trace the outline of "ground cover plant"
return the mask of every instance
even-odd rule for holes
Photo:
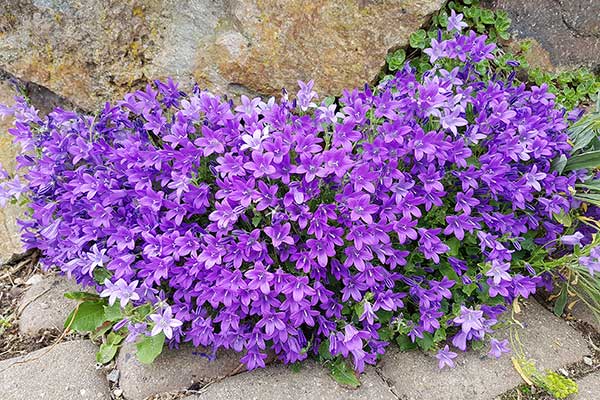
[[[459,353],[471,346],[486,346],[492,358],[510,351],[508,342],[493,337],[500,315],[520,297],[527,298],[541,288],[549,288],[561,267],[581,277],[593,304],[599,291],[600,250],[594,228],[581,229],[577,221],[593,221],[596,181],[592,170],[598,166],[597,135],[568,136],[567,127],[582,116],[558,107],[546,85],[528,86],[515,80],[518,61],[505,58],[486,37],[466,30],[462,14],[450,13],[445,31],[440,30],[423,51],[431,66],[425,71],[406,64],[376,87],[345,91],[338,101],[319,99],[312,82],[301,83],[298,94],[265,101],[243,97],[239,105],[197,88],[187,95],[173,81],[158,82],[91,116],[58,109],[43,120],[23,99],[0,111],[16,118],[12,133],[24,150],[18,158],[21,174],[4,176],[0,201],[26,202],[31,210],[21,223],[26,246],[41,249],[43,266],[55,267],[97,293],[69,293],[80,302],[65,324],[67,328],[104,337],[97,361],[109,362],[124,342],[137,342],[139,360],[151,363],[166,343],[174,347],[185,341],[206,348],[204,356],[213,358],[220,347],[237,351],[247,368],[264,367],[269,353],[290,364],[314,355],[331,365],[335,379],[350,385],[358,384],[346,361],[358,372],[374,362],[390,343],[436,351],[440,367],[452,367]]]

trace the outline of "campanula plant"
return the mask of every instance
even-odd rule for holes
[[[239,105],[197,87],[187,95],[172,81],[158,82],[91,116],[57,109],[44,119],[22,99],[1,111],[17,119],[10,132],[22,146],[19,175],[5,176],[0,201],[28,199],[29,213],[21,223],[26,247],[41,249],[43,266],[59,270],[98,293],[70,294],[82,301],[65,326],[106,336],[98,360],[108,362],[123,342],[137,342],[140,359],[151,362],[167,342],[171,347],[187,341],[209,349],[209,355],[222,348],[235,350],[248,368],[264,367],[269,352],[287,364],[317,355],[339,371],[349,359],[357,372],[374,363],[390,343],[438,351],[439,365],[453,367],[456,358],[472,344],[486,345],[492,358],[510,351],[506,341],[494,338],[494,327],[508,304],[551,284],[551,276],[542,264],[528,263],[569,230],[556,218],[579,212],[571,188],[588,177],[582,170],[557,171],[552,161],[570,159],[567,120],[578,118],[555,107],[554,97],[545,86],[528,87],[515,81],[513,73],[495,73],[496,47],[472,31],[463,34],[461,18],[453,13],[444,32],[425,51],[433,67],[421,74],[407,64],[379,87],[347,90],[337,101],[319,99],[311,81],[303,84],[293,100],[285,92],[280,101],[242,98]]]

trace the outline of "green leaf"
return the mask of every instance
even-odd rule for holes
[[[104,268],[95,268],[93,272],[93,275],[94,281],[100,284],[103,284],[106,279],[110,279],[111,278],[113,274],[111,272]]]
[[[122,343],[122,342],[125,338],[126,337],[122,335],[115,332],[111,332],[107,337],[107,343],[114,345],[118,345]]]
[[[70,329],[79,332],[90,332],[102,325],[105,320],[104,317],[104,309],[103,304],[96,302],[87,302],[87,301],[78,305],[70,314],[64,324],[66,329],[70,325]]]
[[[552,162],[551,167],[552,170],[556,171],[560,174],[563,172],[568,160],[564,154],[561,154],[559,158],[555,158]]]
[[[461,243],[456,237],[452,237],[444,242],[448,245],[450,249],[447,254],[454,257],[458,256],[460,247],[461,247]]]
[[[134,313],[137,318],[144,320],[153,310],[152,305],[150,304],[145,304],[136,308]]]
[[[573,196],[578,199],[597,206],[600,206],[600,194],[577,194]]]
[[[145,364],[149,364],[153,362],[158,356],[162,351],[165,340],[164,332],[154,336],[143,336],[142,340],[136,344],[137,352],[136,354],[139,361]]]
[[[327,339],[320,344],[318,352],[319,356],[324,360],[329,360],[333,359],[333,357],[330,352],[329,349],[329,340]]]
[[[389,55],[385,58],[388,64],[388,66],[391,71],[396,71],[402,69],[404,65],[404,62],[406,58],[405,50],[404,49],[400,49]]]
[[[481,21],[486,24],[491,25],[495,24],[495,15],[493,11],[487,9],[483,9],[481,12]]]
[[[295,373],[299,373],[300,372],[302,367],[302,363],[300,362],[294,362],[294,363],[290,365],[290,369]]]
[[[572,219],[569,213],[565,213],[562,209],[560,213],[561,214],[553,214],[553,215],[557,222],[561,224],[565,227],[570,227],[572,224]]]
[[[334,96],[327,96],[323,101],[325,105],[325,106],[329,106],[335,102],[335,100],[336,100]]]
[[[101,364],[106,364],[113,360],[116,355],[118,350],[120,346],[112,344],[107,343],[103,343],[100,347],[98,352],[96,354],[96,361]]]
[[[362,315],[364,311],[364,305],[362,301],[360,302],[355,304],[354,308],[354,312],[357,317],[363,316]]]
[[[469,296],[477,289],[477,285],[476,283],[472,283],[468,285],[464,285],[462,289],[463,293],[464,293],[468,296]]]
[[[452,267],[447,263],[442,263],[444,264],[440,264],[439,269],[442,274],[455,281],[459,281],[460,279],[459,277]]]
[[[420,29],[410,35],[409,40],[410,47],[424,49],[426,45],[425,40],[425,39],[427,35],[426,31],[422,29]]]
[[[96,301],[100,300],[100,296],[94,293],[90,293],[81,291],[71,291],[73,292],[68,292],[64,294],[64,297],[68,299],[80,301]]]
[[[354,371],[350,368],[348,366],[344,360],[340,359],[336,359],[335,361],[330,364],[330,369],[331,375],[335,381],[342,385],[351,387],[352,388],[357,388],[360,386],[360,382],[357,377]]]
[[[446,332],[445,328],[440,328],[436,330],[433,337],[433,341],[436,343],[438,343],[442,341],[445,341],[447,336],[446,337]]]
[[[416,341],[419,346],[420,347],[424,350],[426,351],[430,350],[433,346],[434,340],[433,341],[433,336],[428,332],[424,332],[423,334],[423,338],[417,338]]]
[[[120,302],[115,302],[112,306],[108,305],[104,306],[105,320],[107,321],[114,322],[123,319],[123,317],[119,303]]]
[[[104,323],[90,334],[90,338],[91,340],[95,340],[101,337],[105,334],[110,330],[112,329],[113,325],[110,321],[105,321]]]
[[[474,350],[479,350],[483,348],[485,344],[483,343],[485,342],[481,341],[480,341],[475,340],[471,341],[471,348]]]
[[[553,310],[555,315],[556,315],[560,317],[564,312],[564,310],[566,306],[568,298],[568,294],[566,289],[567,288],[563,287],[559,296],[556,300]]]
[[[594,169],[600,167],[600,150],[596,150],[577,155],[568,160],[567,164],[565,167],[565,171],[571,171],[581,169]]]
[[[396,342],[399,347],[401,351],[406,351],[414,349],[418,346],[417,345],[416,343],[411,341],[411,339],[406,335],[401,335],[396,338]]]
[[[255,215],[252,219],[252,223],[254,227],[257,227],[260,223],[262,219],[262,216],[260,215]]]

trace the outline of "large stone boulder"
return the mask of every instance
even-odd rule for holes
[[[6,0],[0,0],[0,67],[21,78],[42,85],[86,108],[92,109],[104,101],[117,99],[125,93],[154,79],[171,76],[189,86],[195,80],[203,87],[220,93],[277,95],[283,87],[296,91],[296,80],[315,79],[318,92],[322,94],[338,94],[345,88],[360,85],[375,78],[381,69],[388,51],[406,45],[410,34],[426,22],[430,14],[441,7],[443,0],[316,0],[312,1],[268,0],[157,0],[143,1],[59,0],[12,0],[10,6],[1,6]]]

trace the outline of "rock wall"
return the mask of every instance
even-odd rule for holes
[[[322,94],[339,94],[344,88],[357,86],[373,80],[382,69],[387,51],[406,45],[410,34],[427,21],[429,15],[441,7],[443,0],[180,0],[0,0],[0,68],[18,77],[41,85],[85,108],[94,109],[107,100],[114,100],[151,80],[170,76],[189,85],[195,80],[203,87],[221,93],[256,93],[266,95],[278,95],[283,87],[296,91],[296,80],[315,79],[318,92]]]
[[[13,205],[8,205],[4,208],[0,207],[0,265],[9,258],[14,253],[22,253],[22,248],[18,232],[17,218],[22,218],[23,208]],[[18,146],[13,144],[12,137],[6,133],[13,123],[12,118],[0,118],[0,164],[10,173],[14,173],[15,169],[15,157],[18,153]],[[7,80],[0,82],[0,104],[14,104],[14,97],[15,93],[14,88]]]

